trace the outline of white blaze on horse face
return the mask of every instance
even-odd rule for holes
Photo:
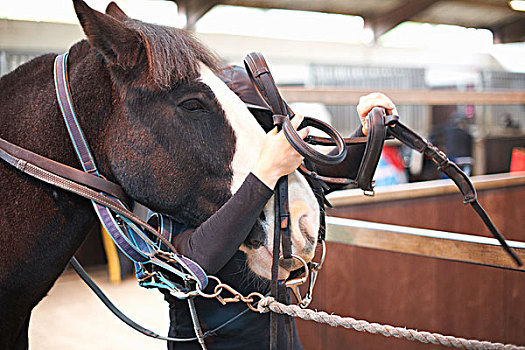
[[[246,106],[234,92],[229,89],[227,85],[223,82],[205,65],[201,64],[201,81],[210,87],[217,99],[225,114],[227,119],[235,133],[236,141],[236,147],[231,167],[233,171],[233,177],[231,185],[231,190],[232,194],[236,192],[242,184],[249,173],[254,166],[262,146],[265,133]]]
[[[308,263],[314,258],[320,224],[319,207],[317,200],[304,176],[297,171],[289,174],[288,196],[291,220],[290,221],[292,241],[292,254],[299,256]],[[267,222],[267,239],[265,244],[261,248],[254,250],[241,246],[241,250],[246,253],[249,267],[258,275],[267,279],[271,279],[272,255],[274,242],[273,237],[275,215],[274,214],[274,195],[268,203],[264,210]],[[279,268],[279,279],[284,279],[288,277],[290,272],[303,266],[297,259],[293,259],[294,265],[288,266],[283,264]]]
[[[231,166],[233,173],[233,178],[231,184],[231,193],[234,194],[240,187],[255,164],[263,143],[265,133],[254,117],[237,95],[205,65],[201,65],[201,81],[210,87],[223,110],[235,134],[236,140],[235,151]],[[309,185],[303,175],[296,171],[289,176],[288,194],[291,218],[292,242],[292,252],[307,261],[311,260],[314,256],[319,226],[319,205]],[[267,221],[265,227],[267,237],[264,246],[254,250],[242,245],[240,249],[246,253],[250,268],[258,275],[270,279],[272,259],[270,252],[273,248],[274,212],[273,196],[263,210]],[[280,276],[286,277],[290,271],[280,268]]]

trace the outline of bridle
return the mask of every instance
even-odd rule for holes
[[[146,217],[140,217],[126,207],[129,200],[120,186],[103,178],[99,173],[79,125],[72,105],[67,74],[67,53],[56,57],[54,69],[57,97],[71,139],[84,172],[36,154],[0,138],[0,158],[20,171],[35,178],[83,197],[91,201],[99,219],[120,249],[139,267],[149,264],[158,267],[153,271],[138,269],[139,284],[148,288],[163,288],[178,299],[187,299],[197,337],[181,338],[162,337],[137,325],[108,306],[122,320],[142,333],[160,339],[171,341],[189,341],[198,340],[204,348],[203,334],[200,328],[192,298],[198,296],[221,299],[224,303],[241,301],[246,302],[251,310],[254,298],[263,296],[258,293],[244,297],[212,276],[208,276],[195,262],[177,253],[170,241],[173,227],[169,217],[154,213]],[[312,149],[297,135],[290,122],[293,113],[280,96],[267,65],[261,54],[250,54],[246,60],[246,66],[258,90],[272,108],[274,124],[282,128],[287,139],[295,149],[305,157],[305,164],[300,169],[310,182],[321,207],[321,223],[319,239],[323,248],[321,261],[308,263],[292,253],[286,178],[280,179],[276,187],[275,204],[276,214],[272,274],[272,294],[280,301],[287,301],[286,287],[291,288],[300,306],[305,307],[310,303],[318,271],[322,266],[326,251],[324,240],[324,182],[352,185],[373,194],[373,177],[385,138],[390,134],[417,151],[433,159],[444,172],[456,183],[463,195],[465,203],[470,203],[508,254],[521,266],[521,261],[511,249],[478,202],[475,190],[468,177],[438,149],[420,136],[399,122],[397,116],[387,116],[383,109],[375,108],[369,115],[370,132],[367,138],[343,139],[336,130],[327,124],[311,118],[305,118],[304,125],[318,128],[326,132],[332,139],[310,137],[305,140],[312,144],[335,145],[337,149],[336,155],[324,155]],[[324,177],[316,174],[311,163],[334,164],[343,160],[346,152],[345,145],[365,142],[367,146],[356,179]],[[278,281],[278,270],[282,243],[282,259],[298,259],[303,266],[303,276],[283,281]],[[208,284],[208,277],[218,281],[214,293],[207,295],[202,292]],[[298,286],[310,279],[305,297],[301,297]],[[236,296],[227,301],[219,295],[224,288]],[[277,320],[272,329],[272,346],[277,346]],[[83,270],[73,257],[71,263],[84,280]],[[156,219],[160,232],[149,224],[148,219]],[[183,281],[174,281],[161,271],[167,271]],[[154,236],[155,242],[146,235]],[[286,322],[291,328],[291,319]]]
[[[373,176],[379,160],[385,138],[395,138],[411,148],[423,154],[431,159],[438,165],[438,169],[447,175],[456,184],[463,196],[464,204],[470,204],[496,239],[500,242],[503,248],[520,267],[522,262],[512,249],[508,246],[504,238],[478,202],[475,188],[467,175],[440,150],[415,132],[400,122],[398,116],[392,115],[387,115],[385,109],[376,107],[367,116],[369,123],[369,133],[366,140],[366,146],[356,179],[322,177],[311,171],[306,171],[305,174],[320,181],[332,182],[342,184],[349,184],[362,189],[367,194],[373,194]],[[296,150],[307,159],[317,163],[326,164],[332,160],[328,157],[319,157],[319,153],[312,149],[308,144],[336,145],[338,151],[338,155],[344,153],[341,149],[341,139],[336,130],[331,127],[316,122],[312,122],[313,118],[305,118],[305,125],[317,127],[333,138],[309,137],[302,141],[290,124],[289,118],[293,117],[293,112],[287,107],[288,114],[284,116],[274,116],[274,123],[283,125],[283,131],[287,139]],[[258,91],[271,107],[270,101],[279,100],[274,96],[267,98],[268,91],[272,94],[279,94],[264,58],[261,53],[252,53],[246,57],[245,64],[251,78]],[[363,142],[362,138],[343,139],[343,144],[349,145]],[[281,103],[286,106],[283,100]]]
[[[415,150],[428,156],[438,165],[438,169],[450,177],[458,187],[463,195],[465,204],[470,203],[490,231],[516,263],[521,266],[522,262],[512,249],[507,244],[504,238],[495,226],[477,200],[476,192],[468,176],[454,163],[449,160],[443,152],[400,122],[396,115],[387,115],[385,109],[376,107],[368,114],[369,130],[364,154],[355,179],[322,177],[303,164],[299,170],[319,187],[323,188],[322,182],[330,182],[362,188],[365,195],[373,195],[373,177],[382,152],[384,141],[387,137],[394,137]],[[343,139],[337,131],[329,125],[313,118],[305,117],[302,126],[312,126],[325,132],[331,138],[308,137],[303,141],[290,123],[294,113],[281,97],[262,53],[255,52],[245,56],[244,63],[251,81],[272,112],[274,125],[281,129],[293,148],[304,157],[307,162],[315,164],[332,165],[342,162],[346,154],[345,145],[362,143],[364,138]],[[276,208],[272,273],[272,294],[278,302],[287,302],[285,289],[286,281],[278,281],[279,251],[280,237],[282,237],[282,255],[285,260],[291,258],[288,205],[287,200],[287,177],[282,177],[275,188]],[[317,274],[320,265],[310,265],[317,267],[312,275],[306,301],[302,299],[297,286],[292,289],[300,305],[308,305]],[[284,316],[271,313],[271,349],[277,349],[278,317]],[[333,155],[322,154],[307,144],[336,145],[337,152]],[[325,253],[324,234],[325,228],[321,225],[320,240],[323,244],[323,262]],[[324,207],[321,207],[321,214],[324,218]],[[289,327],[289,340],[293,338]],[[294,348],[291,342],[288,347]],[[320,195],[324,198],[322,190]]]
[[[289,303],[286,287],[290,287],[295,295],[300,306],[307,307],[312,299],[313,289],[326,253],[324,206],[325,202],[323,181],[329,181],[350,184],[351,179],[338,179],[319,176],[303,164],[299,170],[307,177],[318,200],[320,207],[320,228],[318,241],[322,244],[322,257],[320,263],[312,263],[304,269],[306,278],[309,270],[311,275],[307,295],[302,299],[296,278],[289,281],[279,280],[278,275],[279,263],[281,259],[301,259],[291,253],[290,215],[288,204],[288,176],[283,176],[277,183],[275,190],[275,215],[272,272],[272,287],[271,292],[276,301]],[[262,54],[255,52],[246,56],[244,60],[246,70],[253,84],[272,112],[274,125],[281,129],[292,147],[305,158],[306,163],[310,163],[310,169],[316,164],[323,165],[335,165],[340,163],[346,158],[346,142],[339,133],[330,125],[314,118],[305,117],[303,123],[300,127],[310,126],[324,131],[331,138],[325,141],[336,146],[336,154],[324,154],[314,149],[301,139],[291,123],[294,113],[281,97],[272,76],[269,68]],[[378,163],[386,133],[386,129],[376,128],[380,122],[380,118],[373,118],[369,136],[366,141],[360,138],[359,142],[367,142],[363,159],[358,172],[357,178],[354,182],[365,191],[373,191],[372,179]],[[285,317],[290,341],[289,347],[292,348],[291,321],[289,317],[271,313],[270,349],[277,349],[278,334],[281,329],[279,325],[279,319]],[[282,247],[282,257],[279,255]],[[308,140],[317,140],[312,137]],[[318,137],[319,142],[324,141]]]

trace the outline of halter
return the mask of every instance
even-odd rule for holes
[[[135,263],[138,280],[144,282],[144,286],[148,286],[144,264],[149,263],[163,268],[188,281],[188,274],[193,277],[202,289],[208,284],[207,276],[197,264],[189,259],[178,254],[167,238],[155,230],[153,234],[158,238],[159,243],[152,242],[137,225],[125,216],[113,215],[108,207],[92,201],[95,211],[105,229],[122,252]],[[60,108],[69,134],[78,158],[85,172],[101,178],[90,150],[79,124],[73,108],[67,73],[67,59],[68,53],[57,56],[54,66],[54,73],[56,93]],[[182,298],[185,288],[179,284],[171,281],[159,272],[148,279],[157,279],[153,286],[167,289],[173,294]],[[169,254],[167,260],[161,258],[167,255],[160,250],[160,242],[167,246],[174,254]],[[106,194],[107,199],[114,201],[116,205],[125,208],[124,202]],[[182,266],[186,274],[168,264],[171,260]]]

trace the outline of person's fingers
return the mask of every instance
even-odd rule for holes
[[[374,107],[381,107],[385,108],[389,111],[393,111],[395,109],[395,105],[388,97],[381,93],[371,93],[371,94],[361,97],[358,104],[357,109],[359,116],[362,117],[366,116]]]
[[[365,118],[362,125],[363,132],[366,136],[368,134],[369,126],[369,122],[368,118]]]
[[[310,128],[308,127],[306,127],[300,130],[298,130],[298,134],[301,138],[302,139],[306,138],[308,135],[310,131]]]
[[[279,132],[277,127],[274,127],[274,128],[270,130],[267,134],[269,135],[273,135],[274,136],[278,134],[278,132]]]
[[[395,109],[395,105],[386,101],[375,100],[373,101],[368,101],[364,104],[358,106],[357,110],[360,117],[365,117],[373,108],[378,107],[382,107],[388,110],[389,111],[391,111]]]
[[[295,129],[297,130],[300,124],[301,124],[304,119],[303,115],[299,114],[295,114],[294,118],[292,120],[291,118],[291,123],[294,128]]]
[[[383,94],[383,93],[376,92],[361,97],[359,101],[359,104],[366,104],[371,102],[369,101],[373,101],[375,100],[384,102],[386,104],[394,105],[390,98]]]
[[[394,115],[399,116],[399,114],[397,110],[398,109],[394,107],[391,111],[391,114]]]

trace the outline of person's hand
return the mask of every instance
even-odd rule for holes
[[[397,115],[397,111],[395,106],[393,102],[385,95],[381,93],[375,92],[361,97],[357,106],[357,111],[359,115],[362,125],[362,131],[364,135],[368,135],[368,131],[369,127],[366,117],[371,110],[375,107],[382,107],[386,109],[387,114],[393,114]]]
[[[270,188],[273,189],[279,178],[289,174],[297,169],[303,160],[303,157],[290,145],[282,130],[278,132],[276,127],[266,134],[259,156],[252,173]],[[296,130],[304,119],[302,115],[296,114],[291,123]],[[303,139],[309,134],[309,128],[304,128],[298,131],[299,136]]]

